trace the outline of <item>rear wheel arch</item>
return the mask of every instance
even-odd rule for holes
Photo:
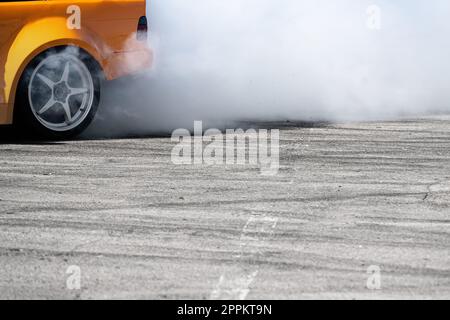
[[[67,40],[68,41],[58,41],[54,43],[49,43],[44,45],[30,53],[18,68],[17,72],[11,85],[11,90],[9,100],[14,107],[14,102],[17,95],[17,88],[21,78],[26,69],[29,65],[35,59],[41,55],[52,51],[56,52],[69,49],[79,50],[81,54],[91,61],[92,65],[96,68],[103,79],[105,79],[104,67],[103,60],[102,56],[93,48],[86,43]],[[69,44],[61,44],[64,42]]]

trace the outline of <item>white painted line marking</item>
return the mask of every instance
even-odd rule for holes
[[[265,217],[250,217],[243,229],[240,240],[239,250],[236,256],[237,262],[237,270],[226,272],[222,274],[216,287],[213,291],[210,298],[214,300],[245,300],[250,291],[250,287],[259,273],[259,267],[251,271],[246,270],[240,265],[244,260],[255,259],[256,256],[263,253],[261,249],[268,240],[273,236],[278,220],[277,218]]]

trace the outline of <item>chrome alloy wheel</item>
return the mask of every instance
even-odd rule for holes
[[[31,76],[28,88],[28,97],[31,110],[37,120],[45,127],[50,130],[60,132],[72,130],[80,125],[88,115],[92,107],[94,99],[94,83],[91,73],[84,63],[74,55],[63,53],[57,53],[49,56],[42,60],[34,70]]]

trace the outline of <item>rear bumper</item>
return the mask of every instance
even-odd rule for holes
[[[115,52],[106,60],[104,68],[105,76],[107,80],[112,80],[121,77],[141,72],[147,70],[151,68],[153,64],[153,52],[149,47],[143,46],[138,50],[127,51],[119,52]]]

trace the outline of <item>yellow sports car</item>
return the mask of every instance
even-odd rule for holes
[[[152,53],[147,44],[147,24],[145,0],[54,0],[38,1],[0,0],[0,125],[13,123],[27,132],[53,138],[68,138],[79,134],[90,124],[94,117],[99,103],[102,79],[111,80],[150,67],[152,62]]]

